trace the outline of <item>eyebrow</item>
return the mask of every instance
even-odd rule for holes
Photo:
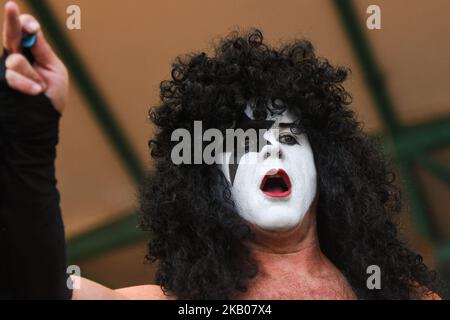
[[[296,126],[294,122],[290,123],[279,123],[278,125],[281,129],[286,128],[291,128]]]

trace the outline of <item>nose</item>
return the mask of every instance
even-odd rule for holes
[[[263,160],[270,159],[268,158],[278,159],[282,159],[283,157],[282,151],[281,150],[278,143],[278,146],[272,145],[273,144],[268,144],[262,149],[261,153]]]

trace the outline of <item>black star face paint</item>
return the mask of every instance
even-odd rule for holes
[[[247,113],[244,113],[241,118],[236,121],[235,130],[241,129],[245,132],[249,132],[246,130],[252,130],[256,133],[254,137],[247,136],[242,140],[234,139],[233,149],[230,157],[233,161],[229,161],[229,166],[230,180],[233,185],[236,172],[240,161],[243,156],[251,151],[252,152],[260,152],[263,147],[268,143],[270,143],[261,136],[260,137],[261,130],[267,131],[274,124],[275,120],[255,120],[250,118]]]

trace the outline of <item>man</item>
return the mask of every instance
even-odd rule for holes
[[[261,31],[254,30],[245,35],[232,34],[219,43],[213,56],[201,53],[178,59],[173,65],[172,80],[161,82],[161,105],[151,110],[150,117],[159,130],[151,143],[155,166],[143,184],[140,201],[142,226],[149,231],[149,260],[158,260],[157,284],[113,290],[81,278],[81,289],[70,291],[64,285],[64,233],[61,225],[54,169],[59,117],[66,105],[68,76],[65,67],[46,42],[37,22],[32,16],[19,14],[19,9],[12,1],[5,5],[4,45],[7,50],[4,86],[0,92],[3,145],[2,183],[5,187],[1,212],[5,229],[5,243],[12,242],[17,249],[8,251],[8,272],[14,276],[7,290],[11,297],[48,297],[82,299],[224,299],[406,299],[439,298],[434,293],[438,288],[434,274],[427,269],[420,256],[412,252],[398,239],[393,216],[400,211],[399,193],[378,147],[363,133],[352,111],[348,108],[349,96],[342,86],[347,74],[346,69],[331,66],[326,60],[317,58],[310,42],[300,40],[276,49],[264,44]],[[218,164],[174,163],[173,152],[176,142],[171,139],[175,130],[183,129],[192,134],[195,121],[201,121],[205,129],[230,130],[264,130],[256,141],[243,139],[243,152],[236,146],[217,151]],[[22,30],[37,34],[37,42],[31,49],[33,64],[22,55],[20,42]],[[367,267],[377,265],[381,271],[381,289],[367,287]],[[47,262],[35,274],[29,265],[30,260]],[[27,223],[31,215],[37,222],[23,232],[19,226]]]

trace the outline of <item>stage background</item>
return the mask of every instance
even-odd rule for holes
[[[124,1],[100,0],[61,0],[35,1],[17,1],[23,10],[37,15],[49,39],[60,52],[71,73],[69,105],[62,119],[61,136],[58,152],[57,170],[71,263],[81,265],[82,275],[114,288],[153,282],[154,266],[144,264],[145,237],[136,227],[136,186],[143,172],[151,166],[147,144],[154,130],[147,119],[148,108],[158,103],[158,85],[161,80],[169,78],[171,62],[177,55],[194,51],[209,51],[213,41],[237,28],[259,27],[272,45],[295,38],[304,37],[310,39],[316,47],[318,55],[326,57],[334,64],[350,67],[353,73],[345,87],[353,94],[353,107],[369,133],[393,138],[392,155],[397,154],[396,162],[407,205],[402,216],[402,230],[407,241],[424,256],[427,263],[444,274],[449,271],[450,251],[450,89],[450,2],[445,0],[345,1],[319,0],[241,0],[213,1],[209,0],[165,1],[132,0]],[[66,8],[73,3],[81,7],[81,30],[66,30]],[[372,4],[380,5],[382,16],[382,30],[366,29],[367,7]]]

